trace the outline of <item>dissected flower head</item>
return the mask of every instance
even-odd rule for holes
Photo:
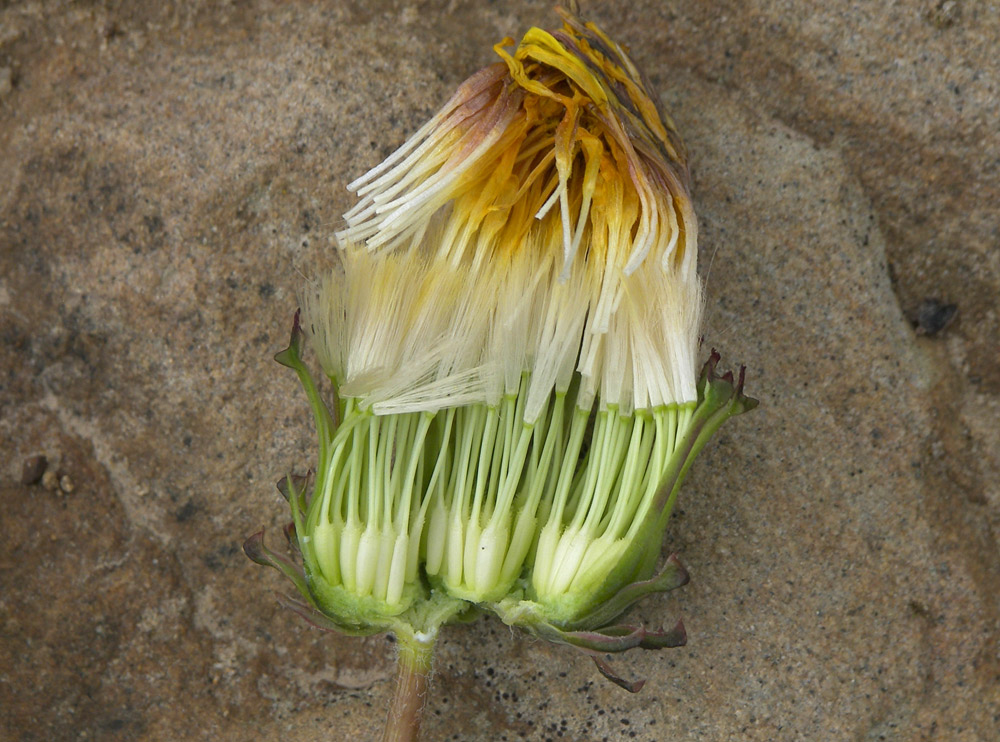
[[[742,393],[742,380],[715,375],[716,356],[698,375],[696,359],[702,300],[685,154],[672,122],[659,113],[647,86],[625,51],[596,28],[563,11],[564,27],[553,33],[534,28],[516,45],[508,38],[495,47],[502,61],[474,74],[433,118],[386,160],[349,186],[360,198],[338,236],[337,264],[305,296],[305,329],[337,396],[329,409],[301,360],[299,326],[281,360],[299,373],[316,415],[321,451],[311,496],[290,486],[296,541],[305,562],[304,591],[312,606],[343,631],[410,627],[425,633],[476,605],[544,637],[599,651],[677,643],[683,635],[616,626],[612,621],[642,595],[675,587],[686,579],[675,561],[654,578],[661,537],[680,481],[695,454],[725,419],[754,405]]]

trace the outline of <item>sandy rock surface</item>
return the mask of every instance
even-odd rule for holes
[[[88,4],[16,3],[0,12],[0,740],[362,740],[374,737],[390,697],[393,647],[385,637],[355,640],[313,631],[272,600],[281,578],[250,563],[239,550],[244,538],[265,525],[276,544],[287,512],[272,482],[310,465],[314,449],[308,411],[292,374],[269,360],[284,345],[303,275],[322,263],[340,214],[353,202],[343,185],[382,159],[437,108],[464,77],[492,60],[492,43],[557,21],[545,2],[409,2]],[[745,363],[760,409],[727,425],[694,466],[664,543],[693,573],[690,586],[639,605],[637,616],[651,625],[685,618],[688,647],[615,659],[622,674],[649,679],[635,696],[604,681],[585,657],[518,636],[493,619],[445,630],[425,722],[425,740],[996,740],[1000,723],[1000,154],[1000,8],[971,0],[872,3],[767,1],[586,3],[589,16],[634,50],[690,148],[708,298],[705,343],[731,364]],[[22,484],[24,462],[41,453],[57,476]],[[942,329],[943,306],[958,308]]]

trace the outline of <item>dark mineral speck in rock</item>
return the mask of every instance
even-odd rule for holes
[[[927,298],[922,301],[917,311],[916,322],[915,322],[918,334],[933,335],[943,330],[954,318],[957,312],[957,304],[944,304],[939,299]]]
[[[175,514],[176,521],[182,523],[191,520],[198,511],[199,509],[198,505],[191,500],[188,500]]]
[[[48,464],[47,459],[44,455],[37,455],[26,458],[22,464],[21,485],[30,485],[35,484],[40,481],[46,470]]]

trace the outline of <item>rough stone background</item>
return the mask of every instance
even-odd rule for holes
[[[362,740],[374,737],[389,697],[393,646],[383,638],[351,640],[312,631],[273,602],[280,576],[248,563],[239,544],[263,524],[275,540],[286,513],[272,483],[289,468],[306,468],[314,454],[310,421],[292,375],[269,360],[284,344],[301,277],[329,248],[339,214],[352,202],[343,186],[400,144],[470,72],[491,61],[494,41],[555,20],[546,2],[164,2],[3,3],[0,14],[0,734],[2,740]],[[649,623],[684,617],[691,639],[685,649],[619,658],[619,670],[650,682],[634,697],[600,679],[589,660],[511,633],[494,619],[448,630],[442,642],[425,727],[425,740],[995,740],[1000,738],[1000,313],[1000,10],[995,2],[919,0],[885,3],[797,0],[588,2],[588,15],[633,48],[689,144],[708,286],[707,345],[744,364],[761,409],[728,425],[695,465],[664,547],[678,550],[694,576],[690,586],[637,611]],[[22,463],[43,453],[73,492],[20,484]],[[919,333],[914,324],[925,298],[958,305],[955,320],[938,333]]]

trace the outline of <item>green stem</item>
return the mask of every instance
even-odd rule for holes
[[[399,632],[397,636],[399,650],[394,695],[382,737],[380,742],[414,742],[418,739],[421,716],[425,702],[433,655],[433,649],[436,632],[432,635],[418,634],[407,636],[405,632]]]

